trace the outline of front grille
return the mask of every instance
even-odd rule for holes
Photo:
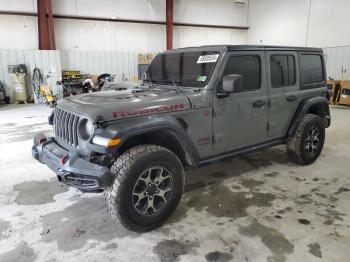
[[[54,135],[72,146],[76,148],[78,145],[78,125],[80,117],[79,116],[67,111],[57,107],[55,108],[54,117]]]

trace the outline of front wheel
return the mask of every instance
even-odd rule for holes
[[[294,136],[289,138],[287,145],[287,152],[291,159],[295,162],[304,165],[308,165],[313,163],[319,156],[323,148],[325,137],[325,130],[324,123],[320,116],[312,114],[306,114],[302,120]]]
[[[161,226],[175,210],[182,196],[184,184],[184,171],[180,160],[175,154],[165,148],[154,145],[140,145],[130,149],[119,157],[115,162],[111,169],[115,181],[105,191],[105,199],[111,214],[114,220],[120,223],[129,230],[137,232],[146,232]]]

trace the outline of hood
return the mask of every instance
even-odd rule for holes
[[[79,95],[65,98],[58,102],[58,107],[74,112],[85,115],[95,122],[98,120],[108,121],[146,115],[150,115],[154,114],[185,110],[190,109],[191,107],[189,100],[184,93],[177,93],[176,91],[167,89],[128,89],[130,90],[116,91],[104,91]]]

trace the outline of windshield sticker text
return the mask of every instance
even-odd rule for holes
[[[214,63],[218,60],[219,54],[214,54],[212,55],[204,55],[199,57],[197,61],[197,65],[199,63]]]

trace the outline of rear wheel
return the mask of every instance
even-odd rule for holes
[[[294,136],[289,138],[287,145],[287,152],[291,159],[295,162],[303,165],[307,165],[311,164],[318,158],[322,151],[324,143],[325,137],[325,129],[324,124],[320,116],[312,114],[305,115],[298,128]]]
[[[105,190],[105,199],[113,219],[132,231],[141,232],[149,231],[162,225],[175,210],[182,196],[184,184],[184,171],[181,162],[175,154],[163,147],[152,145],[141,145],[130,149],[119,157],[111,168],[111,172],[115,177],[114,183]]]

